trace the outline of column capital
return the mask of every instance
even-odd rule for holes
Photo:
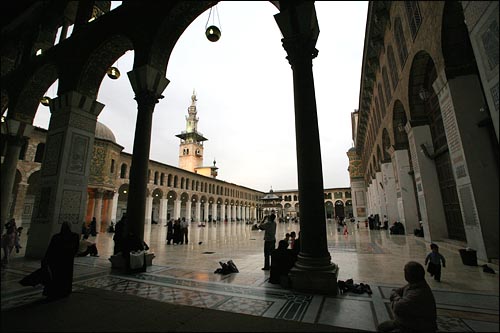
[[[283,36],[282,42],[284,48],[288,55],[287,58],[292,67],[299,62],[310,62],[318,55],[318,51],[315,47],[319,33],[319,27],[313,2],[304,2],[297,5],[291,5],[286,9],[275,15],[275,19],[280,29]]]
[[[99,102],[93,97],[86,96],[77,91],[69,91],[62,95],[55,98],[51,100],[50,105],[50,110],[52,114],[57,114],[61,111],[65,111],[68,109],[78,109],[86,112],[92,115],[97,117],[101,112],[105,105]]]
[[[164,77],[163,73],[149,65],[143,65],[145,66],[138,67],[127,73],[128,76],[133,89],[136,95],[135,99],[137,100],[139,104],[151,104],[153,105],[157,103],[159,99],[163,98],[162,93],[169,83],[170,81]]]
[[[29,138],[32,132],[34,127],[30,124],[13,118],[7,117],[2,116],[1,125],[1,134],[5,135],[9,143],[14,144],[20,145],[24,143],[24,139]]]

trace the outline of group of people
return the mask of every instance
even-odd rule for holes
[[[9,259],[11,255],[14,250],[18,253],[22,247],[20,244],[20,239],[23,227],[17,227],[16,222],[14,218],[11,218],[5,225],[5,233],[2,235],[1,240],[3,255],[1,264],[3,268],[9,263]]]
[[[264,266],[261,270],[270,270],[270,275],[269,282],[275,284],[288,285],[288,273],[294,265],[297,260],[300,249],[300,231],[299,233],[299,237],[296,237],[295,231],[286,234],[284,239],[282,239],[278,242],[278,246],[276,249],[276,216],[273,210],[270,215],[265,216],[262,222],[258,226],[259,230],[264,230]]]
[[[90,235],[94,237],[97,235],[97,222],[96,217],[93,217],[88,226],[86,222],[83,222],[82,227],[82,231],[80,232],[84,235]]]
[[[380,219],[379,214],[370,214],[366,222],[370,230],[388,230],[389,228],[389,221],[387,215],[384,215],[382,220]]]
[[[167,245],[170,245],[172,242],[174,245],[181,244],[188,244],[189,222],[184,218],[175,219],[175,220],[171,219],[166,223],[167,231],[167,235],[166,237]]]

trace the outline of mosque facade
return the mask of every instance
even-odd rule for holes
[[[498,40],[498,2],[481,1],[443,2],[410,1],[398,2],[375,1],[369,3],[360,87],[359,108],[352,113],[353,147],[348,152],[354,215],[360,219],[365,219],[371,214],[387,215],[390,222],[401,221],[410,234],[422,224],[426,241],[451,241],[477,251],[477,256],[484,260],[498,260],[499,214],[499,198],[498,129],[499,125],[498,80],[499,47]]]

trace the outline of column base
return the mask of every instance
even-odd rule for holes
[[[336,295],[338,294],[338,286],[337,281],[339,269],[336,264],[332,264],[332,269],[324,271],[306,270],[300,269],[293,267],[290,272],[289,275],[291,282],[291,289],[299,291],[308,292],[317,294]]]

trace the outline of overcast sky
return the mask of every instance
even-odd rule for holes
[[[204,33],[209,11],[202,14],[188,27],[176,44],[168,64],[166,76],[170,81],[154,111],[150,159],[178,167],[180,139],[174,136],[185,130],[187,113],[193,90],[197,93],[198,129],[208,140],[204,143],[204,166],[212,165],[214,158],[219,169],[218,179],[266,192],[271,188],[275,191],[297,189],[297,176],[292,71],[281,43],[282,36],[273,16],[279,11],[267,1],[251,2],[222,2],[217,5],[220,19],[221,39],[214,43],[207,40]],[[313,61],[313,67],[322,156],[324,188],[350,187],[346,151],[352,147],[350,114],[358,105],[362,55],[368,2],[315,1],[320,33],[316,46],[320,53]],[[97,100],[106,105],[98,119],[113,131],[118,144],[124,147],[125,152],[132,153],[137,109],[137,105],[126,73],[132,69],[134,52],[129,51],[117,61],[116,65],[123,74],[117,81],[104,77]],[[50,113],[48,108],[41,106],[34,122],[36,126],[48,128]],[[46,94],[55,98],[58,89],[53,85]]]

